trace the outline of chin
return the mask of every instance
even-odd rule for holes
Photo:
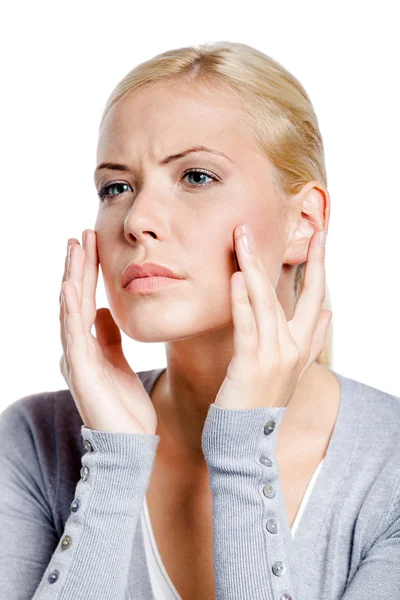
[[[111,313],[119,329],[132,339],[146,343],[164,343],[182,340],[214,333],[232,325],[232,316],[229,296],[225,298],[207,293],[202,297],[187,297],[177,296],[168,298],[164,295],[154,294],[143,296],[128,297],[120,294],[112,298],[107,294]]]

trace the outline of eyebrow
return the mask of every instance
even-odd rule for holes
[[[177,160],[191,153],[196,152],[207,152],[221,156],[225,158],[229,161],[234,164],[233,160],[221,151],[216,150],[203,146],[199,146],[187,149],[177,154],[170,155],[160,161],[161,166],[168,164],[173,161]],[[108,162],[104,162],[96,167],[94,174],[102,169],[106,169],[124,171],[129,171],[130,169],[126,165]]]

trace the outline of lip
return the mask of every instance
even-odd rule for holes
[[[139,278],[166,277],[174,279],[184,279],[182,277],[167,267],[153,262],[149,262],[140,264],[131,263],[124,271],[121,280],[122,287],[124,288],[133,280]]]
[[[169,277],[143,277],[134,279],[124,288],[128,293],[133,294],[148,295],[159,291],[172,285],[173,286],[179,283],[182,279],[173,278]]]

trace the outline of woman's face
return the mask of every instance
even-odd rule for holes
[[[273,185],[271,163],[257,151],[242,127],[240,110],[233,100],[229,103],[209,88],[170,83],[161,88],[155,87],[133,93],[112,107],[99,134],[97,165],[107,162],[125,165],[125,170],[98,169],[95,173],[95,184],[98,192],[106,185],[110,186],[104,199],[100,200],[96,224],[99,258],[111,312],[119,328],[132,338],[144,342],[167,342],[206,334],[232,325],[230,290],[230,277],[237,269],[234,252],[234,228],[248,222],[252,228],[258,253],[275,288],[279,278],[285,247],[285,236],[279,197]],[[132,294],[121,287],[121,277],[124,269],[131,263],[156,262],[168,267],[182,276],[183,280],[151,293]],[[204,146],[217,152],[197,151],[163,165],[161,160],[190,148]],[[201,169],[207,173],[195,173],[192,169]]]

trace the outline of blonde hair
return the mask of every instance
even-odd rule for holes
[[[232,93],[237,98],[243,111],[244,119],[250,135],[275,168],[274,185],[282,197],[284,211],[289,197],[298,192],[308,181],[317,180],[327,189],[327,182],[323,143],[316,115],[311,101],[301,83],[281,65],[269,56],[246,44],[222,41],[168,50],[134,67],[115,87],[108,99],[102,115],[99,130],[112,106],[128,94],[148,86],[160,85],[177,80],[210,85],[232,102]],[[330,323],[326,336],[325,347],[316,360],[318,364],[331,367],[332,333]],[[295,280],[294,293],[297,301],[302,289],[306,262],[297,266]],[[328,288],[322,308],[330,309]]]

